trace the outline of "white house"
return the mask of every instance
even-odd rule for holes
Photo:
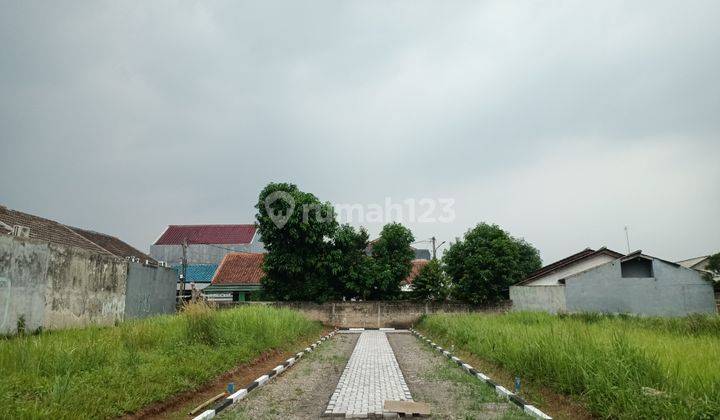
[[[668,261],[645,255],[640,250],[626,256],[604,248],[598,251],[586,250],[543,268],[509,289],[514,310],[535,310],[552,312],[581,312],[624,313],[648,316],[683,316],[694,313],[716,313],[712,284],[703,279],[699,272]]]

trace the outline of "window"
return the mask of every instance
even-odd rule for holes
[[[624,278],[649,278],[653,277],[652,260],[640,257],[638,257],[633,259],[621,262],[621,276]]]

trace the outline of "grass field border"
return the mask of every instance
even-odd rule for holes
[[[500,396],[507,399],[511,402],[516,405],[526,413],[537,418],[548,420],[552,420],[552,418],[534,406],[528,403],[521,397],[495,382],[488,376],[478,371],[451,353],[435,343],[430,339],[426,337],[412,327],[410,330],[412,334],[422,341],[423,341],[454,362],[464,370],[471,375],[478,378],[489,386],[495,389],[496,393]]]
[[[304,349],[303,351],[298,352],[292,357],[288,359],[284,362],[258,378],[243,388],[225,398],[212,409],[206,410],[192,420],[205,420],[213,418],[219,413],[246,397],[250,392],[261,387],[270,381],[270,380],[291,367],[306,354],[312,352],[323,342],[332,338],[339,330],[335,329]]]

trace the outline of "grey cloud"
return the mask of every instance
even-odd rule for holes
[[[327,200],[343,203],[382,203],[385,198],[455,197],[458,220],[448,225],[413,225],[417,237],[455,238],[479,220],[496,221],[538,246],[548,261],[587,246],[616,243],[623,224],[632,224],[642,246],[670,259],[719,250],[720,225],[710,216],[720,210],[719,175],[711,156],[720,153],[720,83],[720,32],[716,27],[720,12],[717,2],[600,2],[596,3],[428,2],[197,2],[6,2],[0,17],[0,138],[0,203],[76,225],[114,233],[145,250],[167,223],[240,222],[252,220],[257,192],[270,180],[289,180]]]

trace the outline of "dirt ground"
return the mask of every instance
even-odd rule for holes
[[[388,334],[388,338],[415,401],[429,403],[433,418],[442,419],[508,419],[529,418],[519,409],[505,400],[501,400],[490,387],[468,374],[446,358],[431,349],[409,333]]]
[[[333,339],[323,343],[313,352],[301,359],[298,364],[263,387],[251,393],[248,397],[222,412],[218,415],[224,419],[318,419],[325,409],[358,339],[358,334],[338,334]]]

